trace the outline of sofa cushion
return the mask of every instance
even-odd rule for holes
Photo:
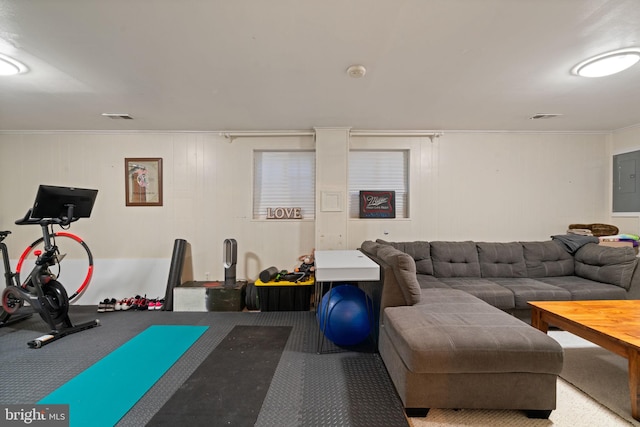
[[[522,242],[523,250],[528,277],[538,278],[543,277],[569,276],[574,274],[574,257],[553,240],[541,242]]]
[[[401,242],[389,242],[381,239],[377,239],[376,242],[383,244],[387,244],[392,246],[399,250],[408,254],[413,258],[416,264],[416,271],[420,274],[434,275],[433,266],[430,253],[430,243],[425,241]]]
[[[551,285],[565,289],[570,292],[573,300],[616,300],[627,299],[626,291],[621,287],[603,283],[576,276],[563,276],[559,277],[555,277],[539,278],[540,281]]]
[[[421,274],[417,274],[416,276],[422,290],[423,289],[431,289],[435,288],[450,289],[447,285],[437,278],[431,275]]]
[[[423,304],[407,307],[391,307],[383,310],[384,332],[397,351],[408,370],[414,373],[485,373],[502,372],[559,373],[562,368],[563,352],[559,344],[547,335],[517,319],[479,300],[472,301],[462,292],[453,290],[433,289],[424,291]],[[433,292],[435,297],[432,303],[424,303],[433,300],[426,292]],[[437,294],[445,298],[436,298]]]
[[[491,280],[503,287],[512,291],[514,296],[516,309],[530,309],[527,303],[530,301],[568,301],[572,299],[571,292],[566,289],[548,284],[536,279],[528,278],[492,278]]]
[[[439,241],[430,243],[431,255],[435,276],[440,278],[455,277],[481,277],[481,274],[477,250],[475,242],[470,241],[460,242],[450,242]]]
[[[515,308],[515,302],[514,295],[512,291],[503,287],[492,281],[484,278],[456,277],[458,278],[440,278],[442,282],[453,289],[464,291],[488,303],[493,306],[503,310],[509,310]]]
[[[575,274],[581,277],[600,282],[616,285],[628,290],[630,286],[631,281],[637,262],[635,252],[632,247],[607,247],[591,243],[581,247],[575,254]]]
[[[418,241],[414,242],[406,242],[398,243],[398,248],[404,252],[409,254],[416,261],[416,269],[419,274],[425,274],[432,275],[434,274],[432,261],[430,251],[430,243],[423,241]]]
[[[459,308],[459,313],[464,313],[471,312],[477,309],[484,311],[487,307],[487,303],[476,297],[466,292],[446,287],[448,288],[436,288],[422,289],[422,297],[421,301],[418,305],[427,307],[426,309],[433,312],[457,310]]]
[[[412,305],[420,302],[420,296],[421,294],[420,285],[417,280],[415,263],[412,257],[405,253],[389,245],[382,245],[377,252],[378,257],[385,263],[391,267],[399,287],[403,295],[407,305]]]
[[[517,242],[505,243],[483,242],[477,242],[477,247],[478,255],[482,277],[489,277],[493,278],[500,277],[507,277],[520,278],[527,277],[527,273],[522,244]]]

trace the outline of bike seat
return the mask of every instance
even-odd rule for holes
[[[0,242],[10,234],[11,234],[11,231],[0,231]]]

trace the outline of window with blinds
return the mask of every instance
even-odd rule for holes
[[[315,151],[261,151],[255,150],[254,155],[253,211],[253,219],[266,219],[268,208],[291,208],[300,207],[302,219],[315,219]]]
[[[359,194],[360,190],[373,191],[385,191],[390,190],[395,191],[396,203],[396,218],[408,218],[408,150],[351,150],[349,154],[349,218],[359,218]]]

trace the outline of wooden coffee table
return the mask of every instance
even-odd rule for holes
[[[550,324],[574,334],[617,354],[628,359],[629,385],[631,400],[632,416],[640,421],[640,300],[599,300],[597,301],[564,301],[542,302],[528,302],[532,309],[532,326],[546,333]]]

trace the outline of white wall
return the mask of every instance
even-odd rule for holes
[[[74,223],[71,231],[82,235],[93,251],[97,270],[89,290],[77,302],[92,305],[107,297],[123,297],[145,292],[150,297],[164,295],[173,243],[176,238],[186,239],[191,245],[194,279],[223,279],[223,240],[234,237],[238,243],[238,278],[255,279],[261,270],[273,265],[290,270],[298,264],[297,257],[314,249],[317,233],[332,233],[331,224],[321,224],[317,231],[315,221],[256,221],[252,219],[252,150],[259,148],[314,148],[313,137],[278,137],[226,139],[216,133],[129,133],[69,132],[13,133],[0,133],[0,192],[4,202],[0,206],[0,228],[14,231],[7,241],[14,261],[25,246],[39,234],[35,226],[18,227],[13,224],[32,204],[38,184],[65,185],[100,189],[92,218]],[[410,218],[394,220],[347,219],[348,208],[341,215],[340,230],[346,221],[346,248],[356,248],[364,239],[413,240],[480,240],[499,241],[544,239],[565,231],[568,224],[579,222],[605,222],[609,220],[610,150],[609,136],[602,134],[448,133],[432,142],[426,137],[344,137],[342,156],[346,156],[349,148],[405,148],[410,150]],[[124,157],[162,157],[164,161],[164,207],[124,207]],[[320,179],[327,168],[335,168],[336,159],[328,156],[317,163]],[[317,182],[317,188],[336,188],[336,182]]]
[[[378,220],[350,220],[350,245],[356,245],[364,239],[386,236],[386,240],[475,240],[498,241],[548,239],[551,235],[565,232],[569,223],[602,222],[608,219],[607,198],[607,136],[602,134],[462,133],[446,133],[432,142],[427,138],[403,138],[392,141],[381,138],[352,138],[352,146],[383,145],[396,144],[411,150],[410,219],[392,221]]]

